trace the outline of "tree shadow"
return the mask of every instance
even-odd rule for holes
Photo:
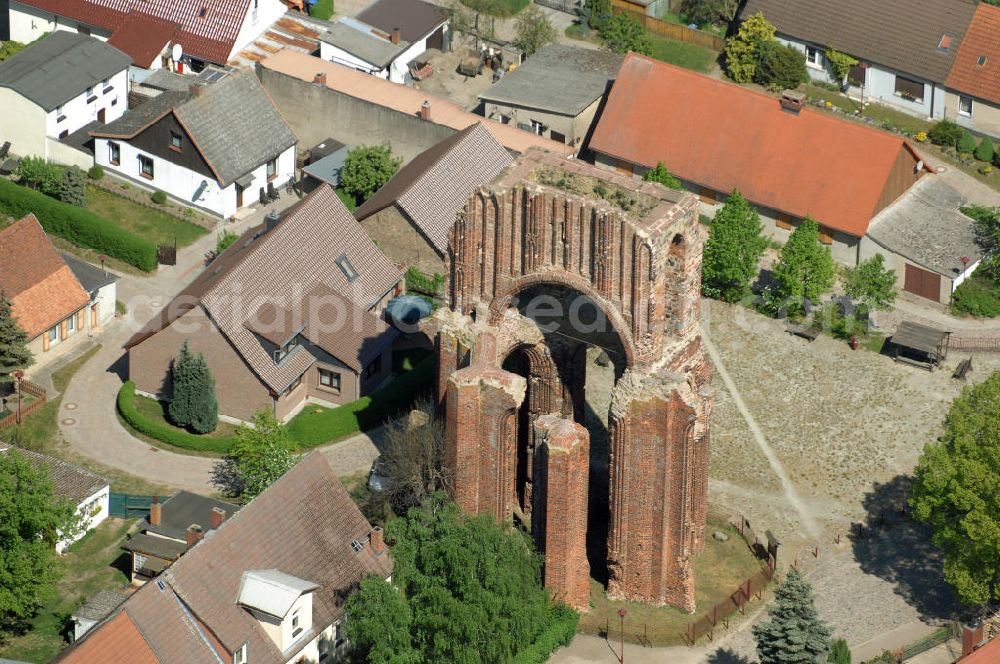
[[[720,648],[708,656],[705,664],[751,664],[751,660],[744,656],[737,653],[729,648]]]
[[[853,524],[850,536],[854,556],[863,571],[892,583],[897,594],[918,610],[924,620],[938,620],[952,617],[961,607],[942,574],[943,554],[931,541],[932,529],[912,519],[908,503],[912,486],[912,477],[900,475],[885,483],[876,483],[873,489],[866,494],[863,502],[867,515],[867,524]]]
[[[229,498],[235,498],[241,496],[245,486],[245,482],[234,459],[226,457],[217,461],[213,466],[211,472],[211,484],[216,487]]]

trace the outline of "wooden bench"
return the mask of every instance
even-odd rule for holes
[[[798,325],[788,324],[785,329],[787,333],[807,339],[810,342],[814,341],[821,333],[819,329],[804,325]]]
[[[972,357],[960,361],[952,376],[954,379],[965,380],[968,374],[972,369]]]

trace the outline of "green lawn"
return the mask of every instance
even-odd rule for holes
[[[709,72],[713,69],[718,53],[710,49],[650,33],[652,44],[652,57],[658,60],[703,73]]]
[[[88,187],[87,193],[88,209],[98,215],[157,244],[172,244],[176,240],[179,247],[187,246],[203,235],[208,234],[208,230],[190,222],[181,220],[154,209],[138,205],[127,199],[94,187]]]
[[[871,103],[866,106],[863,115],[871,118],[880,123],[888,123],[901,129],[907,129],[913,132],[928,131],[933,124],[921,118],[912,116],[880,104]],[[860,102],[838,92],[808,84],[803,87],[805,93],[812,99],[822,99],[849,113],[854,113],[860,109]]]
[[[518,13],[526,7],[532,0],[501,0],[497,3],[498,7],[497,17],[508,17]],[[476,10],[477,3],[470,0],[459,0],[466,6]],[[488,18],[484,12],[484,18]]]
[[[69,548],[68,553],[56,562],[64,568],[64,577],[57,583],[55,595],[42,606],[28,633],[11,639],[0,646],[0,657],[33,662],[48,662],[67,645],[63,636],[70,614],[95,593],[104,589],[123,589],[128,586],[129,580],[123,567],[115,564],[124,554],[120,548],[133,521],[109,518]]]

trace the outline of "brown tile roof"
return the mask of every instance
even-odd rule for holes
[[[796,39],[834,48],[871,63],[886,66],[940,83],[944,82],[976,7],[972,0],[897,0],[893,2],[866,0],[837,0],[825,2],[808,2],[801,0],[748,0],[740,14],[743,19],[760,11],[783,34]],[[946,50],[937,48],[945,36],[951,37],[951,46]]]
[[[873,216],[889,202],[881,202],[891,174],[900,159],[916,165],[921,158],[905,140],[885,132],[839,119],[820,111],[806,108],[797,115],[783,110],[777,98],[634,54],[627,55],[590,143],[590,149],[635,164],[653,167],[661,160],[675,176],[725,194],[737,188],[753,204],[770,208],[798,217],[811,216],[822,224],[857,237],[864,235]]]
[[[119,612],[110,620],[91,630],[76,646],[64,651],[52,664],[161,664],[126,612]]]
[[[399,283],[401,271],[378,249],[328,185],[322,185],[290,209],[273,229],[258,228],[247,232],[125,345],[132,347],[168,325],[195,306],[202,306],[251,368],[269,388],[279,393],[312,365],[316,358],[305,348],[298,348],[277,365],[256,334],[247,327],[263,303],[268,302],[308,318],[310,303],[306,298],[320,285],[338,293],[359,308],[368,311]],[[352,352],[340,345],[338,359],[350,365],[361,349]],[[337,262],[344,256],[358,275],[351,281]],[[362,330],[379,330],[385,327],[366,323]],[[350,332],[344,339],[356,339]],[[349,319],[361,323],[363,317]]]
[[[1000,8],[981,2],[978,6],[971,24],[959,49],[946,82],[948,87],[965,94],[994,103],[1000,104]]]
[[[429,100],[431,107],[431,121],[460,131],[480,121],[503,146],[515,152],[522,153],[534,145],[564,155],[572,155],[575,151],[573,147],[534,134],[511,125],[504,125],[467,111],[459,105],[444,98],[431,95],[426,92],[380,79],[291,49],[284,49],[262,61],[262,66],[311,83],[317,73],[326,73],[327,87],[347,95],[412,116],[417,115],[423,102]]]
[[[53,483],[54,492],[58,495],[70,499],[76,506],[110,484],[108,480],[83,468],[59,459],[33,451],[0,443],[0,453],[5,453],[8,449],[20,454],[36,467],[45,466]]]
[[[175,39],[179,32],[179,27],[177,23],[132,10],[108,39],[108,43],[127,54],[138,67],[147,68],[158,58],[165,47]]]
[[[20,325],[27,333],[30,338],[34,338],[89,303],[89,297],[72,271],[55,250],[35,216],[30,214],[0,231],[0,289],[12,302],[12,310]]]
[[[396,28],[400,29],[401,39],[412,43],[422,39],[447,20],[443,10],[436,5],[420,0],[377,0],[355,17],[360,21],[389,34]]]
[[[317,346],[345,364],[356,372],[360,372],[376,355],[381,354],[396,336],[395,329],[370,312],[359,307],[346,297],[320,283],[304,300],[301,307],[305,312],[306,325],[302,335]]]
[[[368,200],[355,211],[355,216],[359,221],[395,203],[409,216],[434,247],[443,255],[447,249],[448,235],[455,222],[456,215],[464,208],[470,194],[478,187],[492,180],[512,161],[511,155],[489,132],[481,121],[440,142],[414,158]]]

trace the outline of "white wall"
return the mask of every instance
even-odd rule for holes
[[[90,530],[95,528],[109,516],[109,486],[105,485],[104,487],[87,498],[78,505],[77,512],[82,517],[80,530],[75,537],[57,542],[56,547],[57,553],[63,553],[69,545],[80,539]],[[91,511],[97,509],[96,513],[91,516]]]
[[[320,42],[320,55],[321,59],[364,72],[378,77],[384,80],[388,79],[390,73],[385,69],[378,69],[373,65],[331,44],[324,42]]]
[[[46,114],[43,109],[9,88],[0,88],[0,106],[3,110],[0,114],[0,143],[9,139],[12,144],[12,152],[21,156],[35,155],[46,156]]]
[[[9,17],[10,39],[24,43],[31,42],[46,33],[58,30],[64,30],[78,32],[78,26],[81,22],[60,17],[20,3],[15,0],[10,0],[9,7]],[[91,31],[91,35],[105,42],[110,36],[110,32],[93,26],[88,26]]]
[[[264,31],[285,14],[287,7],[279,0],[250,0],[248,15],[246,16],[228,59],[233,59],[242,48],[259,37]]]
[[[72,133],[89,123],[98,119],[98,112],[103,109],[105,113],[105,122],[109,123],[121,117],[127,109],[128,81],[128,70],[124,69],[110,77],[106,86],[100,81],[93,87],[90,95],[85,91],[47,114],[46,123],[46,135],[58,138],[62,132]],[[97,98],[92,102],[86,101],[92,96]],[[60,117],[66,118],[59,122]]]
[[[116,293],[117,285],[115,281],[101,288],[100,288],[91,306],[97,305],[98,309],[98,325],[102,325],[114,319],[115,313]]]

